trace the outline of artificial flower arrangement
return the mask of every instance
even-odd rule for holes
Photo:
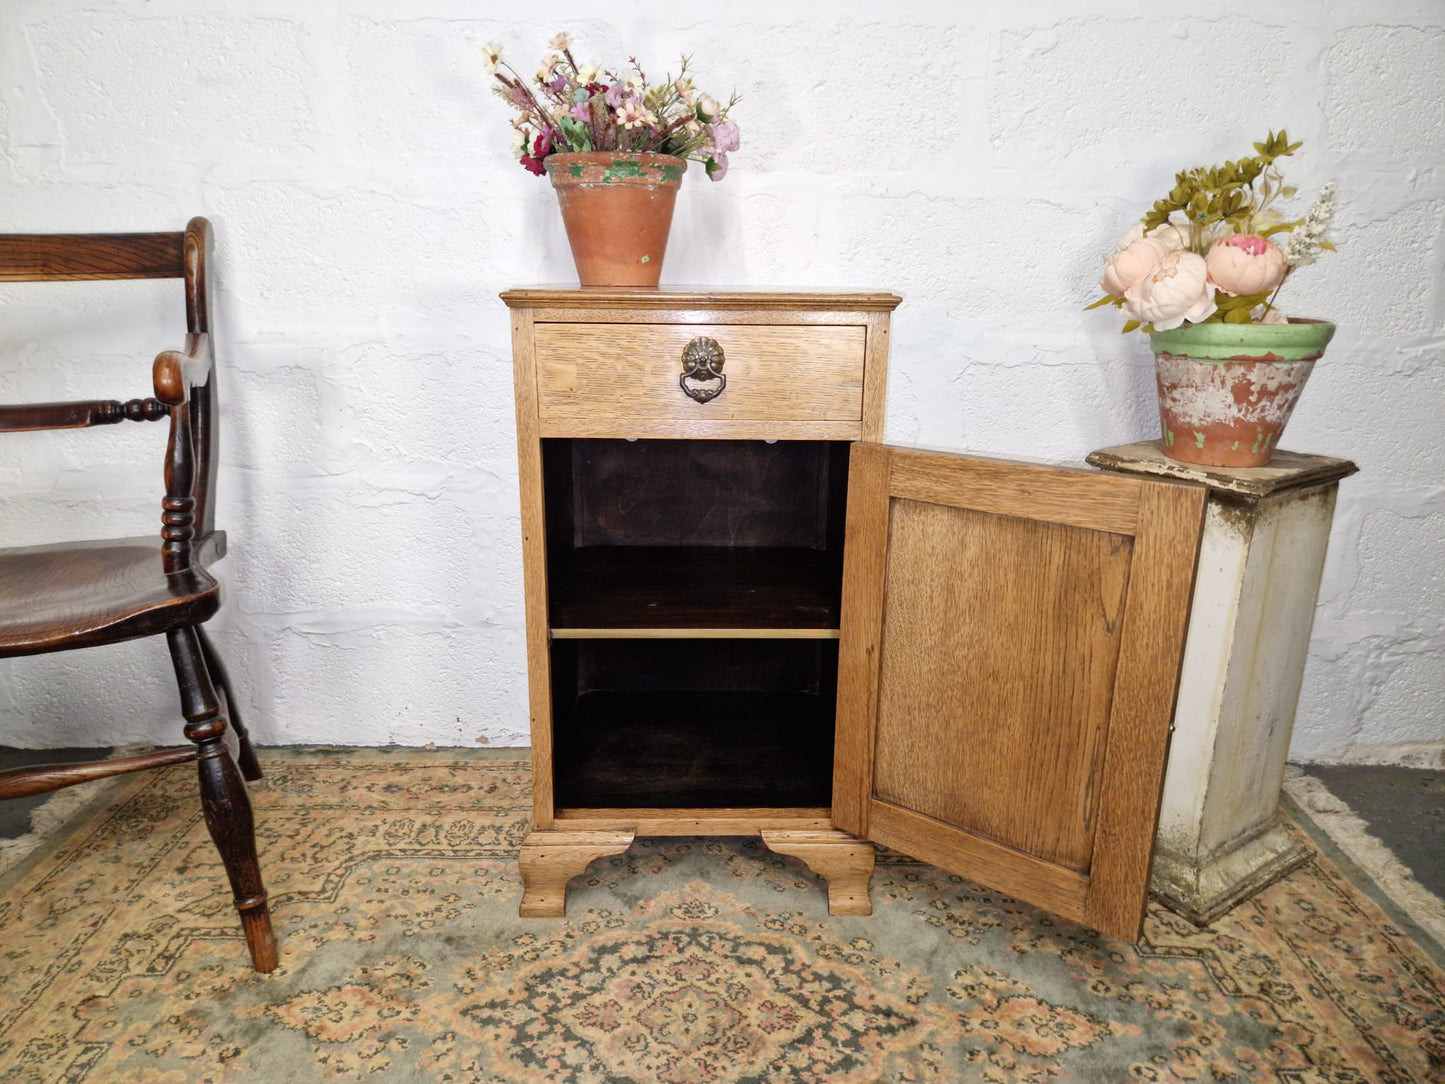
[[[1294,270],[1314,262],[1322,251],[1335,248],[1326,237],[1332,219],[1334,183],[1327,183],[1305,217],[1290,221],[1273,205],[1277,199],[1294,197],[1296,190],[1284,184],[1276,161],[1297,151],[1283,130],[1253,144],[1257,155],[1210,168],[1202,167],[1180,172],[1168,197],[1157,202],[1108,257],[1100,284],[1107,294],[1087,308],[1111,305],[1122,309],[1127,319],[1122,331],[1166,331],[1188,323],[1221,322],[1235,324],[1287,322],[1273,303],[1280,287]],[[1282,248],[1276,240],[1287,234]]]
[[[710,179],[720,181],[728,171],[728,153],[739,149],[739,130],[728,114],[739,98],[735,93],[725,105],[710,95],[698,91],[688,73],[689,60],[684,56],[678,77],[666,76],[662,84],[651,86],[635,57],[621,74],[591,62],[578,65],[571,51],[571,38],[566,32],[555,35],[534,76],[528,81],[503,59],[501,46],[490,42],[484,49],[485,68],[498,82],[493,92],[520,112],[512,123],[515,134],[513,149],[523,167],[540,177],[547,172],[543,163],[550,154],[598,151],[651,152],[702,162]]]

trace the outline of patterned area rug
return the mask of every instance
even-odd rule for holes
[[[642,841],[572,883],[567,919],[520,920],[515,851],[527,831],[529,775],[516,759],[441,752],[346,751],[267,756],[268,779],[254,787],[264,867],[280,941],[282,966],[270,976],[254,975],[185,769],[138,776],[103,798],[81,826],[0,879],[0,1079],[7,1082],[438,1081],[696,1082],[1077,1081],[1419,1082],[1445,1079],[1445,973],[1323,855],[1203,931],[1152,905],[1139,948],[1112,941],[899,855],[880,855],[872,918],[829,918],[821,882],[798,863],[743,840]]]

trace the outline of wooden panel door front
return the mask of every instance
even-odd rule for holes
[[[1121,939],[1138,940],[1205,500],[1204,487],[858,443],[851,459],[843,595],[833,815],[836,827],[936,864]]]

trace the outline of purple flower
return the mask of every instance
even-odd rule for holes
[[[591,121],[591,115],[590,102],[584,102],[576,104],[569,112],[569,115],[581,123],[585,124]]]
[[[623,83],[613,83],[606,91],[604,97],[607,105],[615,109],[621,105],[629,96],[629,91]]]
[[[547,88],[554,94],[561,94],[566,88],[568,84],[566,78],[562,73],[558,72],[551,82],[547,84]]]
[[[711,144],[716,151],[722,152],[738,151],[740,144],[740,136],[739,129],[736,123],[728,121],[721,123],[708,123],[707,129]]]
[[[706,161],[705,168],[709,179],[713,181],[721,181],[725,177],[728,170],[728,161],[726,153],[717,152]]]

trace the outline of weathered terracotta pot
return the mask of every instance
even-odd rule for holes
[[[1172,459],[1205,466],[1256,467],[1267,465],[1314,365],[1335,332],[1334,323],[1302,319],[1283,324],[1196,324],[1150,334],[1155,357],[1164,455]]]
[[[611,151],[552,154],[543,160],[557,196],[581,286],[658,286],[677,192],[688,163],[684,159],[664,154]]]

